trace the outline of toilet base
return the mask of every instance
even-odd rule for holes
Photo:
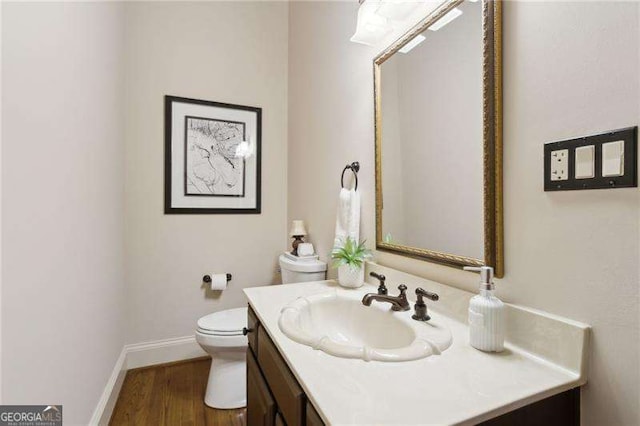
[[[232,409],[246,407],[246,352],[244,351],[234,351],[213,353],[211,365],[205,397],[205,404],[210,407],[218,409]]]

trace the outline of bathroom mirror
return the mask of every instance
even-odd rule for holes
[[[374,59],[376,146],[376,249],[421,258],[453,266],[492,265],[498,277],[503,275],[501,56],[501,1],[469,1],[455,0],[441,4],[417,26]]]

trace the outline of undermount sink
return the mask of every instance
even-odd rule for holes
[[[452,336],[450,330],[432,319],[428,322],[420,322],[411,319],[411,312],[395,312],[390,310],[390,304],[375,303],[368,307],[360,303],[364,293],[337,289],[330,292],[299,298],[284,307],[281,311],[278,324],[282,332],[292,340],[337,357],[396,362],[414,360],[441,353],[452,344]]]

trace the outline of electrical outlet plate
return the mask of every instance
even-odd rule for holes
[[[569,176],[569,149],[564,149],[562,150],[556,150],[551,152],[550,162],[551,178],[552,181],[563,181],[568,180]]]
[[[624,188],[637,187],[637,127],[630,127],[595,135],[548,143],[544,144],[544,191],[555,191]],[[613,162],[615,167],[609,167],[609,162]]]

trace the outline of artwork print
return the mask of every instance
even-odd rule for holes
[[[185,196],[218,196],[245,197],[245,162],[244,157],[238,155],[242,142],[246,140],[245,123],[241,122],[186,116],[185,121]]]
[[[257,107],[166,95],[164,107],[164,214],[261,214],[261,125],[262,109]]]

